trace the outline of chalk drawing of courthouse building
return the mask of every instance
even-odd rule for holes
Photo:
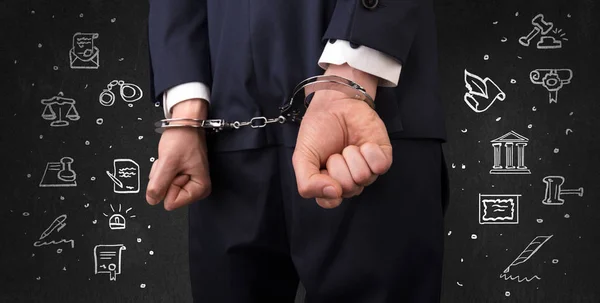
[[[490,171],[490,174],[531,174],[531,172],[525,165],[524,160],[525,146],[527,146],[529,139],[513,131],[511,131],[491,141],[493,147],[494,157],[494,162],[493,167]],[[504,145],[504,158],[503,156],[502,147]],[[506,162],[502,165],[502,158]],[[514,152],[516,148],[516,158]],[[516,166],[515,163],[515,157],[516,159]]]

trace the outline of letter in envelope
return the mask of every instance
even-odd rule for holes
[[[69,53],[70,63],[70,67],[73,69],[99,69],[99,50],[94,44],[94,39],[98,38],[99,34],[97,33],[81,33],[79,32],[74,34],[73,39],[73,44],[71,49]]]

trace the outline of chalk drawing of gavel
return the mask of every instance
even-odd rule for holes
[[[582,187],[575,189],[563,189],[561,188],[564,182],[565,182],[565,178],[561,176],[547,176],[543,178],[543,182],[546,184],[545,197],[542,203],[546,205],[563,205],[565,200],[561,198],[562,195],[575,194],[582,198],[584,191]]]
[[[532,39],[541,33],[543,35],[545,35],[552,30],[553,26],[553,22],[545,22],[543,14],[538,14],[533,18],[531,22],[534,27],[530,33],[526,36],[519,38],[519,43],[524,46],[529,46]]]

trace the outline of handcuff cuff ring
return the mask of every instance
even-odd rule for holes
[[[345,93],[348,97],[366,102],[375,111],[375,106],[373,98],[369,95],[363,87],[349,79],[340,76],[332,75],[321,75],[308,78],[302,81],[295,87],[291,98],[287,99],[283,105],[279,107],[280,112],[280,116],[275,118],[267,118],[262,116],[254,117],[249,121],[242,122],[238,121],[228,122],[223,119],[195,119],[177,118],[163,119],[156,122],[155,123],[157,133],[162,133],[164,129],[176,127],[186,127],[201,128],[213,134],[225,129],[238,129],[243,126],[250,126],[253,128],[261,128],[270,123],[278,122],[281,124],[289,121],[296,122],[300,122],[312,99],[308,97],[320,90],[335,90]],[[183,121],[199,123],[195,125],[187,124],[172,124],[172,122]],[[303,107],[298,105],[299,103],[297,100],[300,95],[304,95]],[[255,125],[252,123],[257,120],[261,120],[263,124]]]

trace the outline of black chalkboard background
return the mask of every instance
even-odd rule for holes
[[[4,161],[2,187],[5,192],[0,205],[0,272],[0,302],[191,302],[187,258],[186,211],[165,212],[162,208],[145,205],[144,190],[159,138],[151,123],[163,117],[162,110],[150,103],[146,27],[148,5],[146,1],[7,1],[0,2],[2,88],[6,107],[1,113],[0,156]],[[597,184],[600,179],[599,134],[600,125],[597,89],[600,82],[600,4],[590,0],[558,1],[437,1],[435,6],[438,20],[442,95],[446,107],[449,141],[445,147],[451,182],[451,206],[447,215],[443,302],[600,302],[599,214]],[[489,174],[494,162],[492,140],[512,131],[528,139],[523,160],[531,174]],[[519,224],[479,224],[479,195],[519,195]],[[492,104],[488,110],[477,113],[465,103],[465,69],[483,79],[489,77],[507,97]],[[517,41],[533,29],[532,19],[540,13],[566,36],[560,49],[536,49],[537,36],[527,48]],[[69,54],[75,33],[97,33],[94,43],[99,51],[99,69],[71,69]],[[113,173],[114,159],[130,159],[139,165],[140,187],[139,193],[115,193],[107,171]],[[573,79],[558,92],[558,103],[549,103],[547,89],[530,81],[529,74],[533,69],[572,69]],[[57,96],[73,99],[80,118],[63,127],[52,127],[41,100]],[[107,273],[94,273],[94,246],[123,244],[121,273],[112,281]],[[57,172],[44,173],[48,162],[59,162],[62,157],[72,157],[77,187],[39,187],[41,182]],[[143,92],[142,99],[128,104],[119,95],[119,86],[112,89],[116,97],[113,106],[104,106],[98,101],[101,93],[113,79],[137,85]],[[541,180],[547,176],[563,176],[562,190],[584,188],[584,196],[562,195],[563,205],[543,205],[547,185]],[[537,236],[552,236],[527,260],[510,268],[510,274],[540,277],[529,282],[506,281],[499,276]],[[64,213],[66,225],[39,241],[42,232]],[[108,216],[121,212],[126,220],[126,229],[110,229]],[[35,247],[36,243],[64,240],[74,240],[74,248],[65,243]],[[65,115],[63,106],[54,112]]]
[[[449,137],[446,147],[451,184],[451,206],[447,215],[446,232],[445,276],[443,302],[600,302],[600,259],[597,254],[600,249],[600,209],[597,183],[600,179],[599,134],[600,126],[598,96],[600,57],[600,4],[596,1],[437,1],[436,9],[439,33],[440,66]],[[524,155],[524,162],[531,174],[490,174],[495,159],[491,141],[511,131],[529,139]],[[479,194],[520,194],[519,224],[494,225],[479,224]],[[506,95],[505,101],[496,101],[486,112],[477,113],[462,100],[466,91],[464,69],[483,78],[490,77]],[[559,49],[537,49],[538,35],[527,48],[517,41],[533,30],[532,19],[542,13],[546,22],[552,22],[556,29],[561,29],[567,39]],[[557,103],[550,103],[547,89],[530,81],[529,74],[535,69],[572,69],[572,81],[559,90]],[[541,180],[547,176],[561,176],[566,179],[561,189],[584,189],[583,196],[563,195],[564,205],[543,205],[547,185]],[[536,275],[542,280],[522,282],[501,279],[500,275],[537,236],[553,236],[526,261],[511,268],[510,273],[521,278]]]
[[[3,187],[11,194],[3,196],[0,209],[2,220],[1,255],[0,302],[191,302],[187,262],[187,223],[185,211],[167,212],[160,207],[149,207],[145,201],[145,189],[152,157],[156,157],[159,135],[154,133],[153,122],[163,117],[161,108],[156,108],[149,99],[149,78],[147,42],[147,1],[10,1],[1,3],[2,36],[3,47],[7,52],[2,57],[3,65],[8,65],[8,78],[1,82],[8,108],[1,111],[3,128],[1,156],[4,161]],[[99,50],[99,69],[71,69],[69,56],[73,35],[78,32],[99,34],[94,43]],[[50,127],[51,122],[41,118],[44,108],[40,101],[60,94],[76,100],[76,108],[81,118],[64,127]],[[105,171],[113,172],[114,159],[130,159],[139,164],[141,187],[139,193],[120,194],[113,192],[113,183]],[[108,274],[94,274],[94,246],[122,244],[127,248],[122,253],[122,272],[111,282]],[[59,162],[62,157],[73,157],[72,167],[76,173],[77,187],[39,187],[47,162]],[[116,97],[113,106],[102,106],[98,97],[113,79],[138,85],[145,95],[130,107],[120,96],[118,87],[112,89]],[[67,214],[66,226],[43,240],[75,239],[74,249],[65,244],[37,247],[33,246],[45,229],[61,214]],[[111,230],[104,214],[113,215],[111,204],[117,213],[119,206],[126,219],[126,230]]]

